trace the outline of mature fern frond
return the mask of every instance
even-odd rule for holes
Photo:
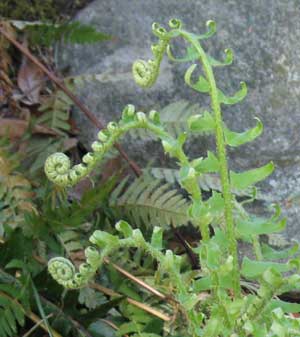
[[[135,180],[126,189],[125,187],[128,180],[124,179],[122,182],[112,193],[109,201],[110,205],[120,216],[129,218],[134,225],[139,226],[146,225],[166,227],[171,224],[175,226],[184,225],[188,223],[189,219],[187,215],[187,211],[189,204],[188,200],[181,195],[177,189],[172,189],[170,183],[164,183],[160,180],[154,179],[149,176],[143,175],[143,176]]]
[[[19,291],[11,285],[5,284],[0,284],[0,336],[5,337],[16,336],[17,332],[17,325],[23,326],[25,321],[24,316],[24,310],[22,306],[16,299],[19,295]]]
[[[8,152],[10,150],[0,145],[0,236],[4,236],[4,226],[7,226],[11,228],[16,228],[24,221],[24,213],[27,212],[35,211],[35,207],[32,201],[33,197],[32,187],[30,181],[26,179],[23,175],[17,172],[18,164],[13,155]]]
[[[29,170],[29,174],[34,175],[43,167],[45,160],[49,155],[55,151],[59,151],[63,150],[63,139],[49,138],[35,137],[31,137],[28,142],[26,150],[26,162],[28,162]]]
[[[29,22],[22,25],[18,25],[19,30],[21,28],[27,32],[30,40],[32,44],[35,44],[49,46],[55,42],[60,41],[65,43],[80,44],[90,44],[104,41],[110,39],[111,37],[105,33],[99,32],[92,26],[83,24],[77,21],[69,23],[57,24],[37,22],[31,23]]]
[[[37,124],[44,124],[48,126],[56,131],[61,134],[63,134],[71,128],[68,122],[70,109],[73,103],[72,101],[66,94],[59,90],[58,90],[53,94],[40,106],[39,111],[43,113],[36,121]]]

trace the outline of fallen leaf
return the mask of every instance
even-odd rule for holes
[[[18,86],[26,98],[26,100],[22,100],[24,103],[29,105],[36,104],[40,102],[40,93],[42,89],[45,82],[45,77],[42,71],[35,64],[30,61],[27,57],[23,56],[22,64],[19,70],[17,80]]]
[[[22,137],[24,133],[25,133],[29,126],[29,122],[28,121],[16,119],[0,118],[0,136],[7,136],[11,139],[18,138]],[[50,128],[40,125],[34,125],[32,129],[32,133],[37,133],[50,135],[54,136],[58,134],[55,131]]]

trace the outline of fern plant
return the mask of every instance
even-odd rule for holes
[[[68,131],[71,128],[68,122],[70,109],[73,103],[62,91],[58,90],[53,94],[40,106],[39,110],[43,114],[35,121],[39,124],[43,124],[48,126],[53,129],[57,132],[60,133]]]
[[[36,23],[30,24],[26,26],[26,30],[32,43],[40,45],[49,46],[56,42],[60,42],[74,44],[87,44],[98,43],[110,39],[111,37],[105,33],[99,32],[93,27],[88,25],[85,25],[77,21],[69,23],[56,24],[46,23]]]
[[[171,19],[168,30],[156,23],[151,27],[159,42],[152,46],[153,59],[148,61],[138,60],[133,65],[133,75],[136,82],[145,89],[153,85],[159,74],[160,64],[165,53],[174,62],[199,61],[202,67],[202,74],[195,81],[196,63],[189,67],[184,76],[186,84],[196,91],[210,96],[211,110],[189,117],[187,121],[188,128],[193,132],[209,132],[216,136],[216,153],[209,152],[207,157],[190,160],[185,153],[183,146],[186,140],[186,133],[175,135],[167,130],[161,120],[158,112],[152,111],[147,115],[142,112],[136,112],[132,105],[125,107],[120,122],[110,122],[106,129],[99,132],[97,141],[92,144],[93,151],[83,156],[83,163],[71,167],[70,159],[62,153],[52,154],[45,163],[45,172],[50,180],[63,187],[73,186],[90,173],[119,138],[132,129],[146,129],[159,138],[166,153],[176,159],[180,168],[178,178],[180,185],[189,194],[190,202],[170,191],[164,191],[164,186],[142,179],[135,182],[125,193],[120,186],[112,196],[111,204],[120,206],[135,201],[135,207],[152,204],[152,211],[131,209],[128,217],[132,224],[121,220],[115,225],[115,233],[97,229],[90,237],[91,246],[85,249],[86,262],[80,265],[78,272],[70,260],[60,257],[55,257],[49,261],[48,268],[51,275],[63,286],[71,289],[84,287],[94,278],[98,269],[102,268],[108,256],[131,249],[144,252],[157,262],[154,285],[158,287],[167,282],[169,292],[165,298],[174,303],[173,310],[174,318],[158,335],[217,337],[258,337],[299,336],[300,319],[289,314],[300,310],[300,304],[289,303],[279,299],[280,294],[300,288],[299,259],[292,256],[298,253],[297,248],[279,252],[260,242],[260,235],[279,232],[286,226],[278,208],[270,219],[259,218],[247,213],[242,204],[237,202],[233,190],[244,191],[264,179],[274,171],[273,162],[245,172],[233,172],[228,169],[226,150],[228,146],[237,147],[253,140],[262,133],[262,124],[258,119],[255,127],[242,133],[233,132],[222,121],[222,106],[239,103],[247,94],[246,84],[242,83],[239,91],[233,96],[229,97],[218,88],[213,69],[231,64],[233,57],[232,50],[226,49],[224,61],[218,61],[206,53],[202,46],[202,40],[209,38],[217,31],[214,21],[207,21],[207,33],[200,35],[188,32],[182,28],[182,23],[176,19]],[[186,267],[182,257],[165,246],[162,214],[155,207],[185,212],[181,217],[177,215],[165,217],[165,223],[183,222],[187,218],[201,234],[201,239],[193,250],[198,255],[201,270],[194,271]],[[204,200],[198,181],[206,173],[217,173],[220,177],[221,191],[215,191],[208,199]],[[131,322],[121,328],[121,333],[127,333],[133,336],[154,337],[156,333],[141,330],[142,325],[137,324],[132,315]],[[188,44],[186,56],[179,58],[173,55],[171,41],[178,37],[183,38]],[[245,257],[239,262],[238,243],[239,238],[252,245],[254,258]],[[140,229],[136,227],[144,217],[150,218],[154,226],[149,240]],[[276,262],[280,257],[285,257],[287,262]],[[256,281],[256,287],[250,286],[249,281]]]
[[[32,186],[30,181],[18,171],[19,163],[19,158],[11,154],[12,150],[10,144],[6,144],[5,139],[0,143],[0,237],[4,237],[4,233],[21,226],[24,219],[24,212],[36,212],[36,208],[33,201],[34,194],[32,190]]]
[[[160,180],[154,180],[149,176],[145,175],[135,180],[124,192],[124,186],[126,183],[126,179],[123,180],[113,192],[110,197],[109,206],[115,211],[117,216],[121,218],[124,217],[129,219],[139,227],[149,224],[153,226],[158,226],[165,227],[169,225],[172,225],[176,227],[186,224],[190,220],[186,213],[189,206],[189,201],[178,192],[177,189],[171,188],[170,184],[164,183]]]
[[[23,326],[25,322],[25,311],[23,307],[17,300],[20,294],[20,292],[11,285],[3,284],[0,283],[0,330],[1,336],[6,337],[15,336],[18,330],[17,329],[18,325]]]

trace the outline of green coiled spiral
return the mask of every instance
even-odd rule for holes
[[[144,88],[148,88],[152,86],[156,81],[158,77],[159,73],[160,65],[168,45],[171,37],[167,30],[156,23],[153,23],[152,28],[153,33],[159,38],[158,43],[151,46],[151,48],[153,55],[153,60],[143,61],[145,60],[138,60],[133,63],[132,70],[134,79],[138,85]]]
[[[44,169],[48,179],[57,185],[64,187],[69,187],[74,185],[89,174],[103,158],[105,154],[111,149],[121,136],[128,132],[130,129],[143,128],[151,130],[159,136],[163,135],[167,136],[164,132],[160,124],[158,112],[154,111],[151,111],[148,118],[145,113],[141,112],[135,113],[135,107],[129,104],[123,111],[121,120],[118,123],[112,122],[108,124],[106,129],[102,130],[98,133],[98,140],[92,143],[92,148],[93,152],[88,152],[82,159],[82,163],[75,165],[71,168],[71,162],[67,155],[60,153],[54,153],[48,157],[45,163]]]
[[[86,263],[82,263],[79,267],[79,271],[77,273],[75,267],[72,262],[65,258],[61,257],[56,257],[51,259],[48,263],[48,270],[52,277],[60,284],[66,288],[71,289],[76,289],[85,286],[95,274],[101,263],[101,257],[99,253],[96,248],[89,246],[85,251]]]

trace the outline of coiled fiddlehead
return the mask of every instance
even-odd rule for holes
[[[48,269],[52,277],[60,284],[69,289],[76,289],[85,286],[93,277],[98,269],[103,263],[105,257],[122,248],[129,248],[134,247],[144,250],[155,259],[159,261],[163,265],[165,269],[169,271],[175,283],[183,289],[182,281],[180,277],[180,258],[172,253],[171,251],[167,251],[165,256],[161,251],[161,249],[154,247],[145,240],[143,235],[139,229],[134,229],[127,223],[121,220],[116,225],[116,230],[122,234],[124,238],[122,238],[117,235],[112,235],[103,231],[96,230],[89,239],[89,241],[100,249],[101,249],[101,253],[94,247],[90,246],[85,250],[86,262],[81,264],[79,267],[79,271],[77,272],[72,262],[65,258],[59,257],[52,258],[48,263]],[[162,234],[161,230],[157,227],[155,227],[153,232],[152,239],[155,238],[157,243],[159,240],[159,246],[161,246]]]
[[[71,289],[76,289],[86,285],[96,272],[101,263],[101,256],[95,248],[90,246],[85,250],[86,262],[79,266],[79,270],[77,273],[73,264],[68,259],[61,257],[56,257],[51,259],[48,263],[48,268],[49,272],[54,279],[60,284],[65,287]]]
[[[135,107],[129,104],[124,110],[122,114],[122,118],[119,123],[111,122],[108,124],[106,129],[99,132],[98,135],[98,141],[93,142],[91,147],[92,147],[93,152],[88,152],[82,159],[83,163],[71,167],[70,159],[64,153],[54,153],[47,158],[44,169],[49,180],[60,186],[65,187],[73,186],[90,173],[93,169],[103,158],[106,153],[110,150],[120,137],[131,129],[138,128],[147,128],[151,122],[148,120],[143,112],[139,112],[135,113]],[[149,117],[151,121],[153,113],[150,113]],[[156,122],[152,122],[153,126]]]
[[[170,40],[171,36],[167,30],[156,23],[153,23],[152,28],[153,34],[159,38],[158,43],[151,46],[152,52],[154,57],[153,60],[143,61],[145,60],[138,60],[133,63],[132,70],[134,79],[138,85],[144,88],[148,88],[152,86],[156,81],[159,74],[160,65],[164,54],[166,50]]]
[[[187,158],[181,148],[182,144],[178,144],[177,140],[175,139],[164,130],[160,122],[160,117],[157,111],[151,110],[148,116],[142,112],[135,112],[134,106],[128,105],[123,111],[121,120],[118,123],[110,122],[105,130],[99,131],[98,136],[99,140],[92,143],[93,152],[88,152],[82,159],[83,163],[75,165],[72,168],[70,160],[64,153],[54,153],[47,158],[44,169],[49,180],[62,187],[69,187],[74,185],[79,182],[82,178],[86,177],[103,158],[106,152],[110,150],[120,137],[132,129],[142,128],[147,129],[161,139],[166,152],[183,162],[187,163]],[[170,150],[173,146],[175,150]]]

